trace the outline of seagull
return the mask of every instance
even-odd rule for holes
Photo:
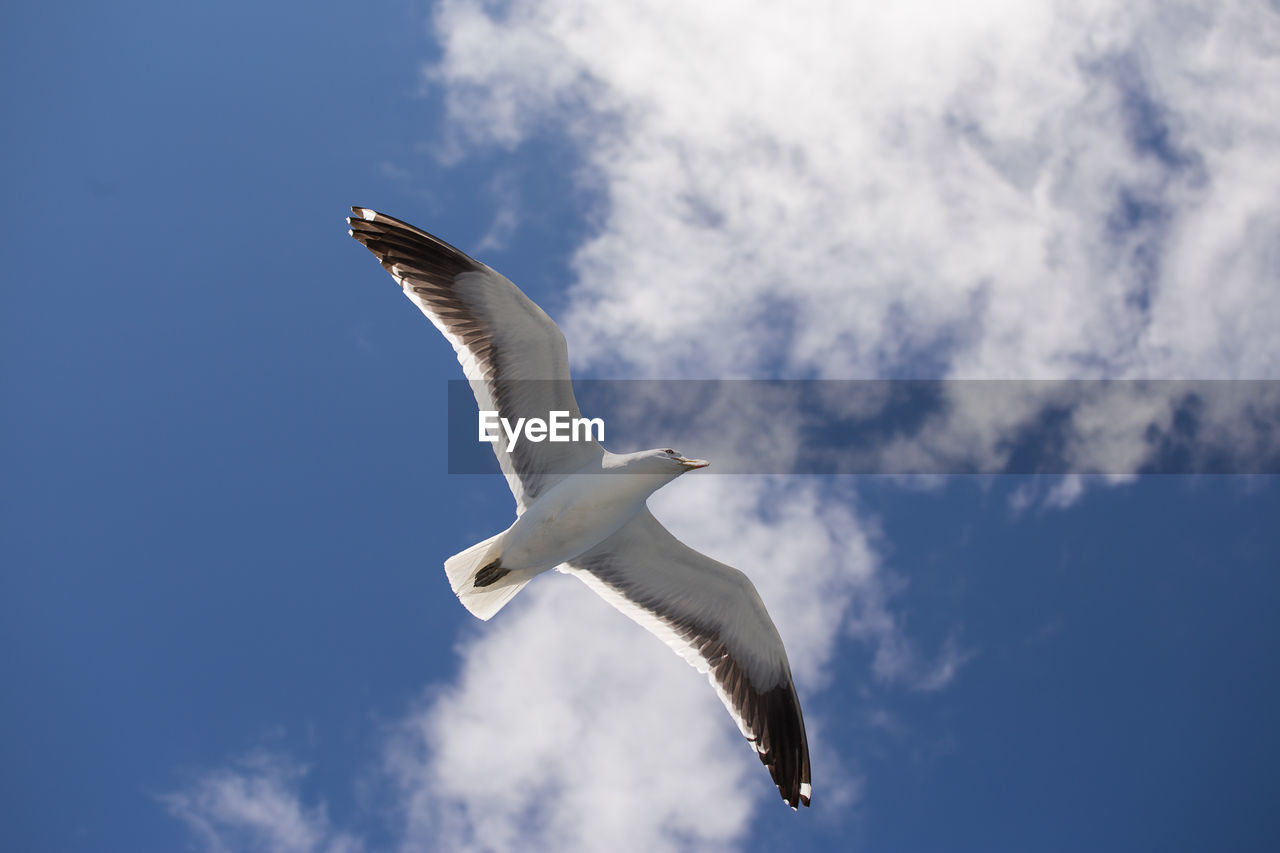
[[[661,639],[708,679],[724,705],[769,772],[786,805],[810,805],[810,763],[803,718],[783,642],[754,586],[743,573],[685,546],[647,510],[647,497],[677,476],[710,464],[666,448],[623,454],[612,454],[595,441],[517,441],[500,434],[493,447],[518,508],[512,526],[446,560],[445,571],[453,592],[473,615],[488,621],[534,577],[553,568],[576,577],[620,611]],[[559,412],[581,417],[571,386],[565,338],[555,323],[507,278],[440,239],[402,221],[367,208],[352,207],[349,234],[371,252],[453,347],[481,409],[508,419]]]

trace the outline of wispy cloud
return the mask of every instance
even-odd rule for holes
[[[475,248],[475,252],[502,252],[506,247],[508,242],[520,223],[523,205],[520,188],[510,174],[498,174],[489,181],[488,192],[493,201],[492,206],[494,213],[493,220],[485,234],[481,238]]]
[[[161,796],[160,800],[171,814],[186,824],[203,849],[211,853],[230,853],[247,850],[269,850],[281,853],[361,853],[365,848],[360,839],[332,827],[323,802],[309,807],[303,803],[300,788],[307,769],[283,756],[258,751],[226,767],[201,774],[182,790]]]

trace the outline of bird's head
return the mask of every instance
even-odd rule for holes
[[[709,462],[705,460],[687,458],[671,448],[641,451],[636,453],[625,454],[614,457],[617,461],[615,465],[629,473],[635,473],[661,477],[664,480],[670,480],[690,470],[709,466]]]
[[[672,472],[673,477],[694,469],[706,467],[711,463],[706,460],[687,458],[673,449],[665,448],[645,451],[642,456],[659,471]]]

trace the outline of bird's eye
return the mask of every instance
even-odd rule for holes
[[[669,455],[675,455],[675,451],[671,449],[664,449],[663,452]]]

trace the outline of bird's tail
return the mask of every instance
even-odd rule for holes
[[[502,567],[500,558],[503,550],[505,530],[449,558],[444,565],[451,588],[466,608],[479,619],[488,620],[512,599],[532,578],[536,572]]]

